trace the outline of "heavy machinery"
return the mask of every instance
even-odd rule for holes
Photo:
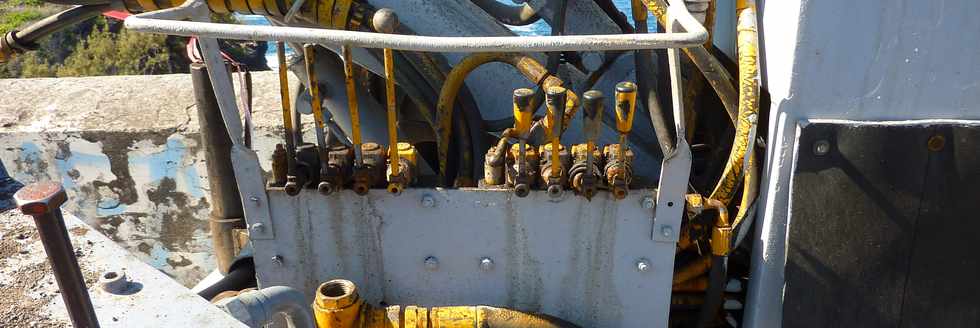
[[[949,96],[933,108],[915,112],[901,100],[891,102],[895,112],[876,104],[849,105],[829,98],[838,93],[868,99],[830,86],[836,81],[801,60],[825,49],[793,38],[818,34],[802,24],[804,12],[856,7],[865,14],[888,5],[829,1],[823,4],[770,5],[776,12],[796,14],[772,19],[800,30],[773,34],[773,46],[761,55],[756,3],[752,0],[631,0],[630,20],[609,1],[541,0],[510,4],[489,0],[406,1],[388,0],[300,0],[60,1],[79,5],[62,17],[86,17],[109,9],[129,11],[126,29],[197,38],[205,65],[195,68],[200,103],[213,102],[209,129],[228,143],[210,142],[232,171],[213,170],[215,185],[244,215],[213,216],[212,232],[220,269],[227,274],[237,258],[251,256],[259,291],[287,287],[299,292],[319,327],[599,327],[824,326],[849,320],[845,325],[884,326],[930,322],[957,326],[978,320],[975,300],[947,300],[942,295],[958,295],[945,275],[975,291],[978,262],[965,251],[944,251],[949,261],[928,260],[919,253],[940,247],[929,244],[963,223],[951,220],[976,205],[946,206],[935,202],[957,192],[977,195],[973,176],[942,186],[928,180],[947,176],[932,163],[964,168],[977,160],[946,145],[975,151],[976,116],[976,64],[969,62],[961,93],[953,94],[927,89],[921,97]],[[263,176],[256,153],[249,148],[228,70],[218,50],[216,39],[277,41],[282,92],[283,142],[273,159],[271,179]],[[244,26],[209,22],[209,13],[264,14],[275,26]],[[275,299],[246,294],[217,302],[239,319],[244,308]],[[904,99],[886,73],[871,71],[862,76],[882,79],[866,94]],[[551,36],[517,37],[505,25],[527,25],[540,19],[550,25]],[[15,30],[2,39],[4,56],[28,48],[33,34]],[[834,65],[812,62],[812,66],[843,73],[842,50],[828,48]],[[280,308],[296,325],[311,324],[308,312]],[[760,55],[767,56],[769,91],[761,90]],[[964,261],[945,271],[912,265]],[[935,14],[961,23],[967,19],[942,8]],[[831,105],[855,110],[825,109],[809,97],[824,97]],[[929,305],[954,304],[941,319]],[[290,86],[287,79],[290,69],[304,83]],[[934,229],[922,229],[925,218],[938,218]],[[795,74],[800,71],[825,79],[818,83]],[[314,129],[315,140],[304,140],[303,127]],[[247,322],[258,326],[275,320],[267,316]],[[922,206],[895,206],[898,200],[918,202]],[[977,4],[954,0],[961,11]],[[286,45],[303,55],[289,60]],[[951,121],[881,122],[940,118]],[[247,242],[242,253],[235,246],[241,235]],[[918,182],[895,178],[909,171]],[[648,16],[656,20],[657,31],[649,31]],[[759,101],[778,91],[779,101]],[[61,17],[43,29],[73,20]],[[890,146],[893,140],[918,146]],[[919,211],[928,206],[938,217]]]

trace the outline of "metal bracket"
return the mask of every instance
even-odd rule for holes
[[[686,138],[682,82],[679,50],[675,48],[667,49],[669,66],[673,112],[677,144],[673,153],[665,156],[662,166],[657,196],[657,204],[654,215],[652,237],[655,241],[677,243],[679,234],[682,214],[684,207],[684,196],[687,189],[691,166],[692,156]],[[678,18],[678,14],[689,15],[683,10],[668,10],[668,17],[667,32],[671,33],[678,29],[684,29],[684,25]],[[672,9],[679,6],[671,6]]]

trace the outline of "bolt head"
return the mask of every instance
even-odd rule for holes
[[[494,265],[494,263],[492,259],[488,257],[483,257],[480,261],[479,265],[482,271],[489,271],[493,269]]]
[[[53,181],[42,181],[25,186],[15,193],[13,197],[17,205],[24,214],[29,215],[40,215],[52,212],[58,210],[61,205],[67,201],[67,195],[62,185]]]
[[[645,196],[641,201],[641,207],[644,209],[652,209],[655,207],[656,201],[653,197],[649,196]]]
[[[422,207],[427,208],[431,208],[435,207],[436,202],[434,198],[430,195],[424,195],[421,200],[420,202]]]
[[[661,233],[663,237],[668,238],[672,236],[673,234],[673,229],[672,227],[668,225],[665,225],[661,227]]]
[[[264,224],[260,223],[254,223],[250,227],[253,232],[257,232],[260,233],[264,231],[265,229],[265,228]]]
[[[828,140],[818,140],[814,143],[813,148],[813,153],[818,156],[822,156],[828,154],[830,150],[831,146]]]
[[[431,271],[437,270],[439,266],[439,263],[437,258],[433,256],[429,256],[424,259],[424,264],[425,268]]]
[[[650,270],[651,266],[650,261],[644,258],[641,258],[636,261],[636,269],[641,272],[646,272]]]

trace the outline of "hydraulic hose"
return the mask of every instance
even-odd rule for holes
[[[737,5],[737,32],[739,75],[739,111],[736,129],[736,136],[726,166],[718,183],[711,194],[710,198],[721,201],[727,205],[731,202],[735,189],[742,178],[743,170],[748,167],[746,154],[754,147],[754,133],[758,123],[759,97],[758,44],[758,38],[756,18],[756,9],[754,0],[738,0]]]
[[[722,305],[727,273],[726,262],[727,256],[711,255],[711,269],[709,275],[708,287],[704,301],[699,312],[696,327],[700,328],[707,327],[716,316],[721,305]]]
[[[472,2],[500,22],[507,25],[518,26],[530,25],[540,20],[540,17],[535,9],[527,3],[522,4],[518,6],[512,6],[506,5],[495,0],[472,0]]]
[[[0,38],[0,63],[4,62],[11,58],[16,54],[36,49],[38,40],[42,38],[67,27],[98,16],[103,12],[111,9],[111,5],[104,3],[98,3],[90,5],[79,5],[60,12],[32,24],[21,30],[14,30],[9,32]]]
[[[524,312],[510,309],[485,306],[451,306],[429,307],[411,305],[403,306],[395,305],[384,307],[375,306],[364,301],[358,294],[356,285],[347,280],[338,279],[325,282],[318,287],[312,305],[318,328],[334,328],[415,327],[424,328],[433,327],[453,328],[460,327],[521,327],[544,328],[569,328],[578,326],[566,321],[542,314]]]
[[[733,122],[737,120],[738,116],[737,111],[737,105],[739,101],[738,94],[733,84],[733,78],[718,59],[713,56],[703,45],[681,49],[687,55],[703,74],[717,94],[730,118]],[[667,4],[664,0],[642,0],[657,19],[661,25],[666,24]]]
[[[245,258],[234,263],[228,273],[217,282],[206,288],[198,292],[199,296],[209,301],[222,292],[227,291],[236,291],[257,286],[256,280],[254,263],[252,258]]]
[[[654,87],[655,81],[655,73],[652,66],[653,60],[653,50],[636,50],[634,57],[637,73],[637,83],[641,95],[640,100],[647,110],[662,152],[665,157],[672,152],[676,143],[672,119],[667,117]],[[647,17],[648,13],[647,8],[638,0],[631,1],[633,19],[636,23],[635,33],[648,33]]]
[[[440,93],[437,108],[438,129],[439,133],[438,143],[439,171],[439,179],[440,185],[444,186],[448,183],[446,174],[449,145],[452,126],[455,100],[468,74],[482,65],[493,62],[505,63],[515,68],[530,81],[544,88],[555,86],[563,86],[564,82],[555,76],[547,73],[546,68],[529,56],[518,53],[475,53],[466,57],[457,64],[453,68],[447,76]],[[578,99],[573,93],[569,93],[563,122],[570,122],[578,103]],[[541,102],[537,102],[531,106],[539,106]]]

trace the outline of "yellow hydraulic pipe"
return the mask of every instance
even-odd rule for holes
[[[720,62],[703,45],[695,47],[681,49],[687,55],[703,74],[718,95],[730,118],[734,122],[737,118],[738,93],[733,84],[733,78]],[[650,12],[657,18],[660,24],[666,24],[667,11],[667,3],[663,0],[640,0],[645,3]]]
[[[297,16],[311,23],[332,29],[346,29],[350,22],[353,0],[304,0],[305,2]],[[222,14],[236,13],[250,15],[254,14],[282,18],[287,14],[279,10],[277,1],[273,0],[206,0],[207,6],[213,13]],[[126,10],[132,13],[138,13],[170,8],[183,4],[186,0],[157,1],[151,0],[137,0],[133,1],[123,1]],[[280,0],[286,8],[292,7],[295,2],[301,0]]]
[[[352,53],[352,48],[348,45],[342,45],[342,55],[344,63],[344,67],[346,91],[351,119],[352,131],[352,144],[355,155],[355,167],[361,167],[363,163],[361,144],[362,146],[362,140],[359,111],[357,97],[355,87],[353,62]]]
[[[759,100],[758,41],[755,7],[754,0],[738,0],[737,5],[738,24],[737,28],[739,75],[739,111],[735,138],[732,149],[721,178],[711,194],[710,198],[719,200],[726,205],[730,203],[738,183],[742,180],[742,171],[746,164],[746,153],[752,149],[754,142],[752,136],[758,122]]]
[[[557,77],[549,74],[546,68],[530,56],[518,53],[475,53],[466,57],[454,66],[447,76],[441,89],[437,106],[438,128],[439,135],[438,142],[439,172],[440,184],[445,186],[445,174],[447,167],[449,140],[451,133],[451,125],[454,106],[457,94],[469,73],[482,65],[493,62],[507,63],[516,69],[529,80],[546,88],[553,86],[563,86],[564,82]],[[564,129],[577,108],[578,100],[574,94],[569,92],[563,122],[566,122]]]
[[[398,306],[376,307],[366,303],[358,295],[356,286],[348,280],[336,279],[321,284],[317,290],[313,305],[317,327],[322,328],[469,328],[477,327],[486,328],[498,327],[503,328],[519,327],[542,328],[577,327],[573,324],[550,316],[487,306],[448,306],[442,307]]]
[[[389,173],[388,177],[389,183],[387,189],[390,192],[396,194],[400,193],[404,186],[405,182],[401,174],[401,161],[399,155],[399,148],[397,138],[397,115],[394,67],[393,50],[389,48],[384,48],[383,53],[385,77],[387,114]],[[372,23],[376,31],[389,34],[394,33],[398,25],[398,20],[393,10],[385,8],[376,11],[372,19]]]

